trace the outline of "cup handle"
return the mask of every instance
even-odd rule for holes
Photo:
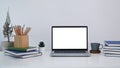
[[[99,48],[102,49],[103,48],[103,44],[100,44],[101,47]]]

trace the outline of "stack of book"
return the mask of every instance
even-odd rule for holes
[[[11,56],[17,58],[25,58],[32,57],[41,56],[43,54],[40,52],[38,52],[37,47],[33,47],[25,48],[19,48],[11,47],[9,48],[4,51],[5,55]]]
[[[110,57],[120,57],[120,41],[105,41],[105,45],[103,49],[103,52],[105,56]]]

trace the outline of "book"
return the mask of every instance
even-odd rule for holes
[[[103,51],[111,51],[120,52],[120,49],[105,49],[104,47]]]
[[[104,49],[120,49],[120,47],[112,46],[104,46],[103,50]]]
[[[109,57],[120,57],[120,55],[116,54],[104,54],[104,56]]]
[[[107,54],[119,54],[120,56],[120,52],[114,51],[105,51],[102,53]]]
[[[15,50],[20,51],[26,52],[27,51],[37,50],[37,47],[34,47],[22,48],[11,47],[7,49],[15,51],[13,50],[17,51]]]
[[[116,47],[120,47],[120,41],[105,41],[105,46],[111,46]]]
[[[37,50],[33,50],[28,52],[19,51],[15,50],[11,50],[7,49],[3,52],[8,53],[15,55],[24,55],[33,54],[37,54],[39,52]]]
[[[5,55],[10,56],[16,58],[21,58],[21,59],[33,57],[41,56],[42,55],[41,51],[40,53],[33,54],[23,55],[15,55],[8,53],[4,53]]]

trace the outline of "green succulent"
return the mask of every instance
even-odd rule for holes
[[[45,47],[45,45],[43,41],[41,41],[38,46],[41,47]]]

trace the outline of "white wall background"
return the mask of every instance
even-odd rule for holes
[[[79,26],[83,25],[87,25],[89,28],[89,45],[91,41],[92,42],[98,42],[103,43],[105,39],[106,40],[120,40],[120,4],[120,0],[0,0],[0,42],[6,40],[3,36],[2,32],[4,23],[6,18],[8,8],[9,6],[9,10],[11,21],[11,23],[14,25],[18,24],[21,25],[26,24],[24,25],[32,27],[30,34],[29,32],[30,44],[31,45],[35,46],[38,45],[39,41],[43,40],[45,42],[46,46],[46,50],[50,50],[51,43],[50,36],[51,34],[50,29],[52,25],[79,25]]]

